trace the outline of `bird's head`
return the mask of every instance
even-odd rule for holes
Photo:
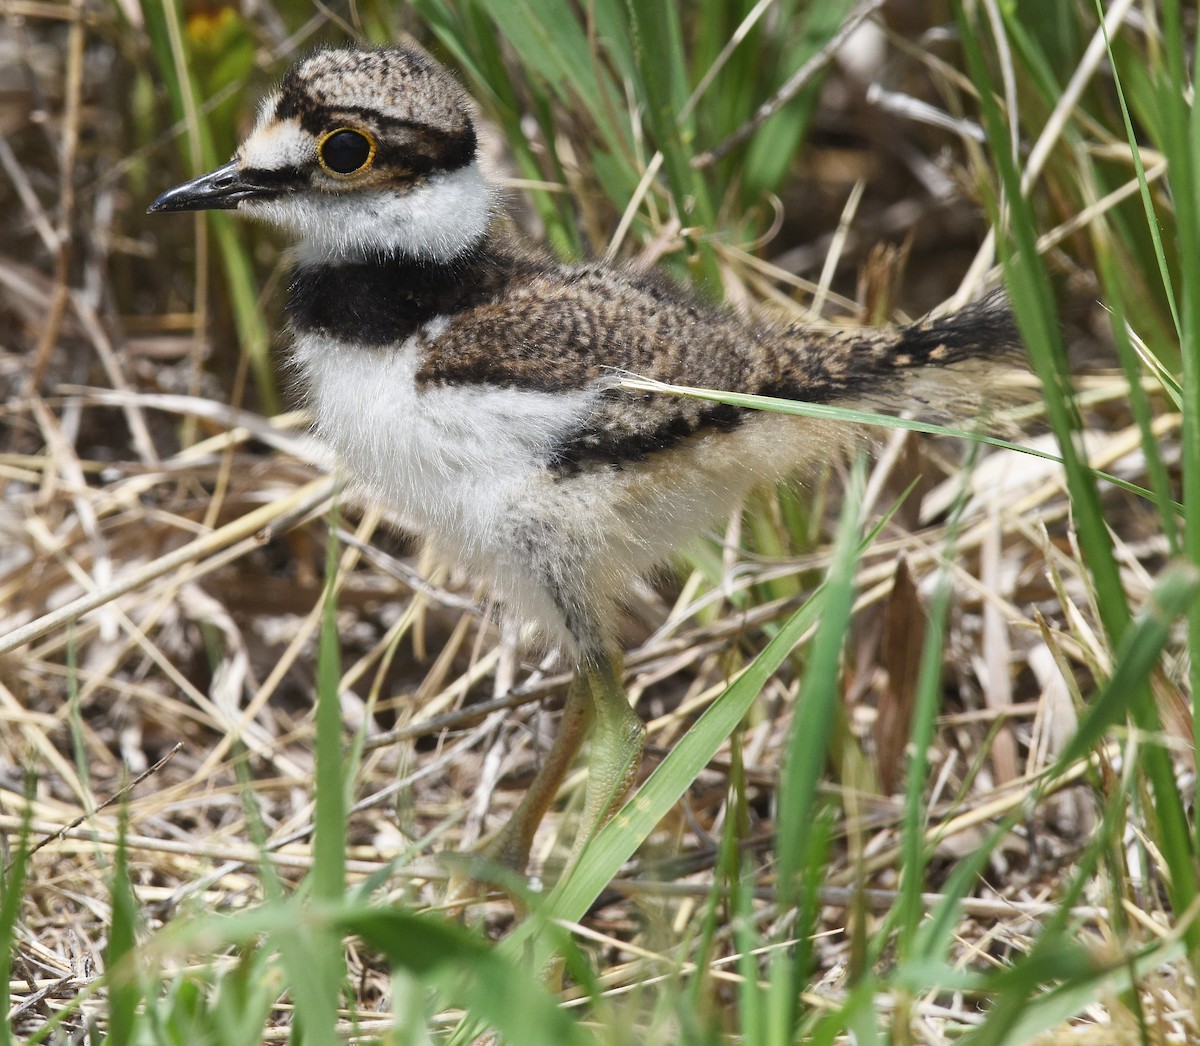
[[[450,260],[477,242],[488,229],[492,196],[477,164],[472,102],[452,75],[424,52],[403,46],[372,50],[330,50],[299,61],[262,105],[256,125],[229,163],[163,193],[148,207],[150,212],[233,209],[290,230],[298,236],[301,257],[340,259],[401,255],[434,262]]]

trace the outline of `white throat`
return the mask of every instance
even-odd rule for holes
[[[433,173],[401,193],[385,189],[340,193],[293,194],[262,202],[244,201],[240,208],[244,213],[287,229],[298,236],[297,258],[300,262],[349,261],[401,255],[421,261],[444,262],[451,260],[480,240],[488,229],[492,212],[493,190],[482,174],[475,162],[451,172]]]

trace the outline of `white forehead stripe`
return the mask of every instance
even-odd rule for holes
[[[256,128],[238,151],[238,157],[243,167],[266,170],[301,167],[315,160],[315,141],[312,135],[302,130],[298,118],[281,121],[274,120],[273,107],[269,112],[265,110]]]

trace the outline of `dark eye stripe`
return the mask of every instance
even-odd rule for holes
[[[304,187],[308,182],[306,175],[297,168],[291,167],[274,169],[250,167],[239,171],[242,177],[260,189],[268,192],[277,193]]]

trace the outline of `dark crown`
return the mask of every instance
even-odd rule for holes
[[[414,48],[397,46],[372,50],[324,50],[296,63],[282,81],[273,114],[278,120],[298,119],[301,128],[319,138],[342,124],[365,124],[395,151],[402,154],[407,169],[418,174],[436,170],[454,170],[471,162],[475,155],[476,137],[473,120],[473,103],[455,78],[430,56]]]

